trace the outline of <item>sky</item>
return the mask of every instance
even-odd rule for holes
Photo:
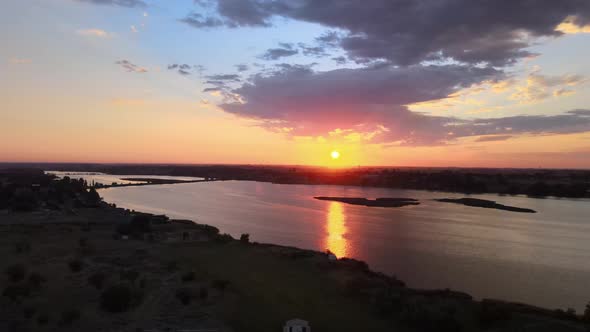
[[[0,14],[0,162],[97,162],[101,163],[266,164],[341,166],[373,166],[590,168],[590,0],[502,0],[498,1],[472,0],[173,0],[4,0]],[[332,150],[341,153],[339,159],[331,159]]]

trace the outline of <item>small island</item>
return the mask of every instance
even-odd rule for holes
[[[527,213],[536,213],[536,211],[531,209],[510,206],[499,204],[494,201],[481,199],[471,198],[461,198],[457,199],[447,198],[441,199],[436,199],[436,201],[441,202],[460,204],[473,207],[489,208],[502,210],[514,212]]]
[[[319,196],[313,198],[320,200],[335,201],[349,204],[354,205],[359,205],[373,207],[401,207],[409,205],[419,205],[420,203],[417,199],[409,198],[376,198],[375,200],[371,200],[366,198],[352,197],[339,197]]]

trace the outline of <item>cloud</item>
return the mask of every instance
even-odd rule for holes
[[[20,65],[28,64],[32,63],[32,60],[27,58],[23,58],[13,57],[9,59],[9,63],[11,64]]]
[[[491,135],[489,136],[482,136],[477,139],[476,138],[476,142],[485,142],[500,141],[504,141],[509,139],[513,137],[512,135]]]
[[[186,64],[171,64],[167,66],[168,71],[169,70],[175,70],[180,74],[184,76],[187,76],[192,74],[193,67],[199,70],[199,66],[193,66]]]
[[[337,56],[339,57],[333,57],[332,60],[333,60],[339,65],[345,65],[348,61],[346,57],[342,56]]]
[[[223,26],[233,28],[237,27],[268,26],[272,24],[273,16],[319,24],[332,29],[332,34],[321,36],[320,40],[337,45],[345,50],[350,58],[362,63],[384,60],[396,65],[408,66],[426,61],[442,62],[450,60],[462,63],[477,64],[484,63],[496,66],[509,65],[523,58],[533,55],[528,48],[538,37],[556,37],[564,34],[555,28],[568,19],[583,28],[590,23],[590,1],[581,0],[541,1],[520,0],[504,1],[442,0],[409,1],[401,0],[342,1],[338,0],[311,1],[307,0],[218,0],[212,2],[215,14],[209,17],[200,17],[195,27]]]
[[[126,7],[132,8],[135,7],[145,7],[147,6],[145,2],[140,0],[75,0],[75,1],[94,4],[101,5],[108,5]]]
[[[235,89],[226,90],[238,97],[219,105],[223,111],[243,117],[258,120],[261,126],[270,130],[284,132],[281,128],[290,128],[289,136],[323,136],[336,130],[347,131],[369,142],[405,145],[434,145],[447,143],[463,137],[494,135],[508,135],[582,132],[590,130],[590,110],[576,110],[553,116],[527,115],[487,119],[483,118],[463,119],[451,116],[437,116],[410,111],[407,105],[444,99],[460,90],[474,86],[502,75],[498,70],[457,65],[364,68],[335,70],[315,73],[309,66],[286,65],[278,67],[274,72],[254,75],[252,79]]]
[[[577,23],[578,19],[574,16],[569,16],[561,23],[556,27],[556,30],[563,33],[568,34],[590,33],[590,24]]]
[[[242,72],[250,70],[249,69],[248,65],[244,64],[239,64],[235,65],[235,66],[238,72]]]
[[[110,36],[106,31],[99,29],[82,29],[76,31],[76,34],[83,36],[94,37],[102,38],[106,38]]]
[[[302,54],[306,56],[310,56],[319,58],[322,57],[330,55],[326,52],[326,51],[324,47],[320,46],[309,46],[304,43],[298,43],[298,46],[301,51]]]
[[[300,52],[295,48],[293,44],[287,43],[279,43],[280,47],[278,48],[272,48],[267,50],[264,54],[260,56],[261,59],[268,60],[277,60],[281,58],[295,55]]]
[[[118,64],[129,72],[142,73],[146,73],[147,71],[148,70],[144,68],[136,65],[127,60],[118,60],[120,61],[116,61],[115,64]]]
[[[568,88],[587,82],[587,80],[584,76],[578,75],[559,75],[555,76],[543,75],[535,71],[527,76],[527,77],[523,84],[518,84],[513,81],[511,83],[515,92],[511,94],[510,99],[519,101],[521,103],[533,103],[538,102],[553,96],[558,97],[567,96],[576,92]]]
[[[210,75],[206,76],[206,78],[212,81],[221,82],[239,82],[240,80],[240,76],[236,74],[219,74],[215,75]]]

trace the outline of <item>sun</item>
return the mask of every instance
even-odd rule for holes
[[[332,151],[330,155],[332,159],[338,159],[340,156],[340,152],[339,152],[335,150],[333,151]]]

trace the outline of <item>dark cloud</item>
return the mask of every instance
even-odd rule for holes
[[[572,23],[582,25],[590,22],[590,1],[584,0],[521,0],[499,1],[449,0],[377,0],[363,1],[321,0],[216,0],[217,17],[207,19],[218,20],[213,24],[231,27],[254,26],[269,26],[274,15],[314,23],[342,31],[342,33],[334,32],[319,37],[320,41],[339,45],[348,53],[349,57],[360,62],[383,59],[397,65],[408,65],[429,61],[444,61],[450,59],[469,64],[487,63],[496,66],[508,65],[531,54],[528,48],[536,38],[544,36],[559,36],[560,32],[555,31],[555,27],[569,17],[573,17]],[[206,19],[202,18],[197,27]]]
[[[298,43],[298,46],[301,51],[303,55],[307,56],[320,57],[328,56],[329,55],[326,51],[324,47],[320,46],[309,46],[303,43]]]
[[[497,141],[499,136],[511,136],[529,133],[569,133],[590,131],[590,110],[575,110],[558,115],[548,116],[528,115],[488,119],[462,119],[450,116],[438,116],[410,111],[406,105],[422,102],[442,99],[459,90],[484,81],[500,77],[501,72],[494,69],[455,65],[364,68],[356,69],[341,69],[325,72],[315,72],[308,66],[281,64],[270,74],[257,74],[239,88],[230,91],[241,97],[239,102],[225,103],[220,106],[224,111],[244,117],[258,119],[264,127],[271,129],[290,128],[290,134],[297,136],[320,136],[336,130],[358,133],[373,143],[391,143],[405,145],[426,145],[441,144],[463,137],[494,135]],[[488,141],[494,138],[481,138]]]
[[[249,69],[248,65],[244,64],[239,64],[234,66],[236,67],[236,68],[238,72],[242,72],[250,70]]]
[[[219,74],[215,75],[210,75],[205,77],[211,81],[220,82],[239,82],[240,80],[240,76],[236,74]]]
[[[337,56],[339,57],[333,57],[332,60],[333,60],[339,65],[343,65],[347,63],[348,61],[346,57],[342,56]]]
[[[184,18],[179,20],[180,21],[189,25],[196,28],[208,28],[219,27],[224,25],[223,21],[217,18],[209,17],[204,17],[198,13],[191,13]]]
[[[147,72],[147,69],[144,68],[134,64],[127,60],[118,60],[120,61],[116,61],[115,64],[118,64],[129,72],[143,73]]]
[[[279,43],[280,47],[278,48],[272,48],[267,50],[264,54],[260,56],[261,59],[268,60],[277,60],[281,58],[295,55],[300,52],[295,48],[293,44],[287,43]]]
[[[203,89],[203,92],[215,92],[222,91],[222,89],[220,88],[214,87],[211,87]]]
[[[75,1],[88,3],[100,5],[110,5],[126,7],[146,7],[146,3],[144,1],[138,0],[75,0]]]
[[[186,76],[190,75],[193,73],[191,72],[193,68],[197,68],[197,70],[199,66],[193,66],[186,64],[171,64],[167,66],[168,70],[175,70],[180,74]]]

